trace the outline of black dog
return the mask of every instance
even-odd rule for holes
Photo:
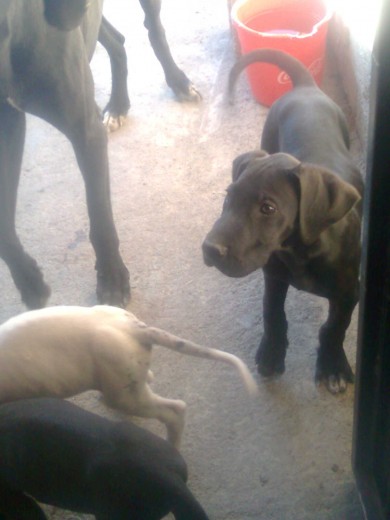
[[[72,144],[85,182],[90,226],[90,238],[96,254],[97,294],[100,302],[121,306],[127,303],[130,290],[128,272],[119,254],[119,242],[113,219],[110,197],[109,175],[106,132],[94,99],[94,87],[89,62],[94,50],[100,26],[102,1],[93,1],[84,15],[76,13],[74,24],[82,20],[81,26],[69,31],[58,30],[50,25],[50,21],[66,26],[61,17],[50,18],[50,10],[44,16],[44,10],[49,5],[42,0],[14,1],[0,4],[0,252],[0,256],[6,263],[26,305],[31,308],[41,307],[45,304],[50,292],[34,259],[25,252],[16,234],[15,225],[15,212],[17,189],[20,173],[25,133],[25,112],[29,112],[44,119],[56,127],[68,137]]]
[[[150,432],[128,422],[114,422],[84,410],[65,400],[45,398],[20,401],[0,406],[0,518],[12,520],[45,520],[46,516],[36,501],[70,510],[93,515],[99,520],[159,520],[172,511],[177,520],[208,520],[207,515],[185,484],[187,477],[187,466],[179,452],[167,442]]]
[[[25,252],[16,234],[15,223],[15,211],[25,132],[25,111],[37,115],[55,126],[69,138],[73,146],[86,186],[88,210],[90,219],[90,238],[96,254],[97,292],[99,302],[122,306],[128,302],[130,291],[128,272],[119,254],[119,242],[113,220],[110,198],[106,135],[93,95],[93,82],[89,65],[97,40],[106,48],[110,58],[112,77],[112,89],[110,99],[104,111],[107,115],[106,125],[115,129],[127,114],[130,104],[127,87],[127,59],[124,47],[124,38],[101,14],[103,0],[90,3],[86,0],[32,0],[28,2],[3,0],[0,6],[0,256],[6,263],[27,307],[36,308],[44,306],[50,293],[35,260]],[[197,100],[201,97],[184,73],[177,66],[172,57],[159,16],[161,0],[140,0],[145,13],[145,22],[153,49],[163,67],[168,84],[180,99]]]
[[[201,99],[201,95],[182,70],[178,67],[173,58],[166,38],[164,29],[160,18],[161,0],[139,0],[145,15],[144,24],[147,29],[151,46],[163,69],[167,83],[179,100],[186,101],[197,101]],[[130,107],[130,103],[127,86],[127,59],[124,45],[125,37],[111,25],[103,16],[99,32],[98,40],[109,54],[112,74],[112,91],[110,99],[104,111],[113,121],[114,126],[120,126],[120,118],[125,117]],[[48,23],[62,30],[71,30],[80,24],[89,4],[88,0],[45,0],[45,17]]]
[[[264,49],[255,51],[240,58],[231,71],[230,80],[230,93],[241,70],[251,63],[262,61],[277,65],[288,73],[295,87],[274,103],[269,112],[262,135],[261,150],[245,154],[235,159],[233,166],[233,182],[228,189],[221,216],[216,222],[203,243],[204,260],[207,265],[213,265],[229,276],[244,276],[259,268],[263,268],[265,280],[264,309],[264,335],[256,355],[259,373],[266,375],[284,372],[287,344],[287,324],[284,305],[289,285],[329,299],[329,314],[327,322],[321,327],[316,373],[316,382],[324,381],[331,393],[345,391],[348,382],[353,382],[353,374],[343,349],[343,341],[359,294],[358,281],[360,254],[360,210],[357,204],[363,192],[362,178],[350,155],[347,125],[341,109],[317,87],[308,70],[297,60],[282,52]]]

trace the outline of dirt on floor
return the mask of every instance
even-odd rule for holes
[[[156,346],[153,359],[154,389],[164,396],[186,400],[188,409],[182,452],[189,466],[189,486],[213,520],[358,520],[362,518],[351,467],[351,452],[354,388],[350,385],[346,393],[335,397],[313,383],[318,331],[327,314],[327,301],[290,288],[287,300],[290,342],[284,376],[269,381],[257,376],[253,358],[262,334],[263,277],[260,271],[242,279],[230,279],[202,263],[201,241],[220,212],[234,156],[258,147],[267,109],[254,102],[244,75],[239,82],[234,106],[229,106],[225,100],[226,78],[235,56],[225,0],[163,0],[162,17],[174,57],[204,96],[200,104],[178,103],[164,81],[162,70],[150,47],[138,1],[109,0],[105,9],[107,17],[126,37],[129,66],[129,85],[132,107],[125,127],[109,136],[112,201],[123,257],[131,273],[132,298],[128,308],[144,321],[207,346],[217,347],[242,357],[259,382],[260,396],[250,401],[237,374],[230,368],[214,362],[181,356]],[[96,303],[94,257],[88,238],[89,230],[83,183],[69,143],[62,135],[42,121],[29,117],[17,216],[18,233],[27,250],[38,260],[52,289],[51,305],[91,305]],[[1,321],[25,310],[6,267],[0,264]],[[92,63],[96,86],[96,99],[102,108],[107,101],[110,87],[109,62],[104,50],[99,46]],[[329,54],[324,89],[350,114]],[[116,418],[115,413],[107,412],[96,393],[91,392],[73,400],[90,410]],[[356,311],[344,345],[351,365],[355,367]],[[88,517],[47,507],[50,519],[79,519]],[[156,421],[135,421],[163,436],[165,432]],[[358,162],[362,159],[351,121],[354,153]]]

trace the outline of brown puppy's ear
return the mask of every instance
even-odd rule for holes
[[[321,168],[317,166],[301,164],[294,172],[298,177],[300,185],[300,215],[299,220],[301,236],[305,244],[310,244],[314,242],[325,229],[343,218],[354,206],[361,198],[357,190],[351,185],[342,180],[336,175],[329,171]]]
[[[261,150],[256,150],[249,152],[245,153],[238,156],[233,160],[232,167],[232,178],[233,182],[235,182],[253,159],[261,158],[269,155],[265,151]]]

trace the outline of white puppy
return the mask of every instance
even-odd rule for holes
[[[256,394],[258,388],[246,365],[234,355],[218,350],[200,346],[159,329],[147,326],[126,310],[103,305],[92,307],[60,306],[25,312],[9,320],[0,326],[0,403],[35,397],[69,397],[87,390],[101,390],[107,405],[132,415],[156,418],[166,425],[169,440],[174,446],[179,447],[184,425],[185,405],[184,401],[166,399],[152,392],[148,384],[152,375],[150,371],[152,344],[158,344],[184,354],[223,361],[237,367],[250,394]]]

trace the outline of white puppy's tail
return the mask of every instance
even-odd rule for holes
[[[147,326],[137,330],[137,338],[142,342],[150,345],[154,344],[162,346],[174,351],[187,355],[214,360],[221,361],[234,366],[239,372],[250,395],[254,396],[258,395],[258,386],[247,366],[241,359],[234,355],[217,349],[201,346],[192,342],[176,336],[161,329]]]

